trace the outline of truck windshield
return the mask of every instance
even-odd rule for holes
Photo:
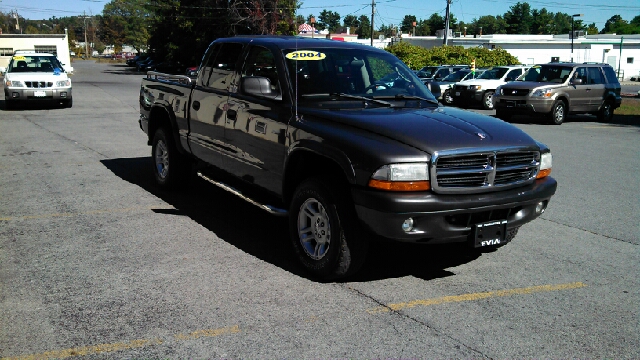
[[[560,83],[564,83],[568,79],[570,74],[572,70],[572,67],[563,66],[555,65],[535,65],[528,70],[518,81],[541,82]]]
[[[485,79],[492,80],[501,79],[509,69],[507,68],[491,68],[482,73],[478,78],[479,79]]]
[[[41,56],[33,55],[16,55],[11,60],[8,68],[8,72],[54,72],[54,70],[58,68],[58,72],[62,72],[62,66],[56,57],[45,55]]]
[[[299,102],[319,101],[328,98],[344,101],[354,101],[356,97],[371,99],[382,98],[407,99],[411,96],[414,100],[418,98],[429,100],[436,100],[423,82],[403,63],[392,55],[375,51],[365,51],[359,49],[331,48],[286,49],[284,52],[294,92]],[[344,95],[336,98],[335,93]]]

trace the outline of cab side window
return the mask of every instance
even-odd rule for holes
[[[576,79],[580,79],[582,80],[582,84],[584,85],[588,84],[588,80],[587,69],[586,67],[578,67],[574,73],[573,77]]]
[[[522,70],[520,69],[516,69],[512,70],[506,75],[505,80],[506,81],[513,81],[519,77],[522,73]]]
[[[206,63],[202,70],[202,83],[199,85],[220,90],[229,90],[234,74],[238,60],[242,52],[243,45],[236,43],[222,43],[216,45],[211,51]]]
[[[279,94],[280,92],[280,88],[277,68],[275,59],[271,51],[267,48],[256,46],[250,50],[241,73],[241,77],[263,77],[269,79],[272,93]]]

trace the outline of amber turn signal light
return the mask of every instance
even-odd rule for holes
[[[369,187],[388,191],[425,191],[430,190],[430,181],[401,182],[396,182],[371,179],[369,182]]]

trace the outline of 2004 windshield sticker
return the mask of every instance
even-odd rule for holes
[[[326,54],[320,52],[307,50],[299,50],[286,54],[286,58],[288,59],[295,60],[322,60],[326,58]]]

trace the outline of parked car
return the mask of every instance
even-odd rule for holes
[[[137,71],[148,71],[150,70],[158,63],[151,57],[148,58],[142,61],[137,62],[136,65]]]
[[[418,77],[422,79],[424,83],[425,82],[438,81],[451,74],[462,69],[467,69],[471,67],[468,65],[441,65],[439,66],[426,66],[421,69],[417,72]]]
[[[185,75],[190,77],[194,79],[197,78],[198,72],[198,66],[191,66],[193,67],[188,67],[185,72]]]
[[[140,54],[126,60],[126,64],[129,66],[135,67],[137,62],[140,61],[144,60],[149,57],[148,56],[147,54]]]
[[[497,87],[509,81],[513,81],[523,74],[529,67],[524,65],[513,65],[511,66],[498,66],[488,69],[484,72],[478,78],[459,82],[453,88],[452,94],[453,96],[453,104],[460,107],[468,107],[476,103],[480,103],[484,109],[489,110],[493,109],[493,103],[492,99]]]
[[[584,113],[596,115],[600,121],[610,121],[614,111],[621,103],[621,86],[612,67],[608,64],[549,63],[533,66],[520,78],[515,81],[499,86],[493,98],[493,103],[496,110],[496,116],[507,121],[514,114],[536,114],[546,116],[552,124],[561,125],[564,121],[567,114]]]
[[[476,69],[474,72],[470,69],[463,69],[450,74],[440,81],[436,82],[432,83],[438,87],[441,95],[437,98],[440,102],[446,105],[451,105],[453,102],[453,98],[451,94],[451,88],[458,82],[467,80],[474,79],[480,76],[485,70],[484,68],[480,69]]]
[[[47,101],[61,103],[66,107],[72,107],[72,85],[63,65],[56,56],[50,53],[38,53],[31,51],[17,51],[10,60],[7,69],[0,68],[0,72],[4,73],[4,83],[5,109],[10,109],[15,107],[21,102]]]

